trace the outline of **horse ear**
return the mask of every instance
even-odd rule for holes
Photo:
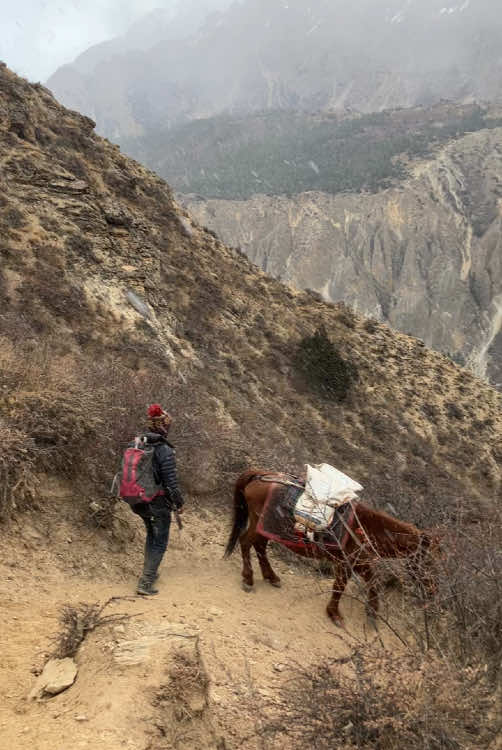
[[[428,546],[429,552],[434,556],[439,558],[442,554],[442,541],[444,535],[436,531],[427,533]]]

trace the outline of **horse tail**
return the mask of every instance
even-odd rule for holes
[[[248,509],[244,493],[245,487],[260,473],[256,470],[248,470],[239,477],[236,483],[234,493],[233,520],[233,524],[223,558],[228,558],[232,553],[236,545],[238,540],[246,528],[248,521]]]

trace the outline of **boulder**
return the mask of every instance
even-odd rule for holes
[[[71,686],[75,681],[77,674],[77,666],[73,659],[69,658],[62,659],[52,659],[47,662],[41,674],[38,678],[29,696],[30,700],[40,698],[46,695],[53,696],[62,692]]]

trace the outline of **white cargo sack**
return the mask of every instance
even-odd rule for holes
[[[328,464],[323,463],[315,466],[307,465],[307,471],[305,491],[299,497],[294,511],[295,519],[298,523],[311,529],[320,530],[327,528],[333,519],[335,509],[346,502],[357,499],[357,492],[363,489],[361,485],[340,471]]]

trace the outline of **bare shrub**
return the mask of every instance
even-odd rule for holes
[[[113,168],[103,171],[103,177],[105,182],[113,191],[126,198],[130,199],[134,199],[137,194],[138,181],[136,177],[131,176],[125,171],[120,171]]]
[[[25,311],[35,319],[39,316],[40,305],[54,317],[62,317],[67,323],[78,324],[89,311],[85,294],[81,288],[71,283],[64,270],[52,264],[37,259],[32,275],[25,278],[20,286],[19,291],[23,298]],[[48,258],[53,253],[56,260],[58,252],[56,248],[43,248],[38,252],[45,252]]]
[[[22,211],[15,206],[11,206],[5,210],[3,214],[3,218],[9,228],[13,229],[17,229],[21,228],[26,225],[26,218]]]
[[[445,405],[447,416],[452,419],[462,420],[464,418],[464,414],[461,408],[456,404],[448,401]]]
[[[116,597],[108,600],[103,604],[96,603],[92,604],[82,603],[75,606],[66,604],[61,608],[59,620],[61,628],[59,632],[53,639],[54,647],[52,657],[60,659],[75,656],[80,646],[88,634],[99,627],[129,619],[130,616],[117,614],[103,615],[104,610],[111,602],[120,599]]]
[[[366,332],[370,334],[374,334],[378,329],[379,325],[378,321],[372,318],[366,318],[363,324],[363,327]]]
[[[0,420],[0,442],[2,449],[0,456],[0,520],[3,520],[11,515],[13,511],[24,510],[29,507],[37,507],[37,490],[38,482],[34,472],[37,456],[33,440],[23,431],[7,427]]]
[[[81,234],[69,234],[65,241],[66,248],[70,254],[78,258],[81,257],[86,260],[93,262],[96,260],[93,250],[92,243],[91,241]]]
[[[46,213],[44,213],[39,216],[39,220],[40,224],[45,231],[52,233],[56,233],[59,231],[60,227],[59,221],[54,217]]]
[[[484,664],[491,679],[494,680],[502,674],[502,517],[501,511],[494,511],[491,517],[486,516],[478,524],[466,523],[459,512],[455,529],[445,536],[442,542],[442,552],[437,579],[437,594],[427,611],[429,622],[429,643],[448,654],[451,661],[461,665]]]
[[[167,680],[159,687],[153,700],[153,705],[157,715],[153,723],[155,728],[153,742],[149,747],[156,750],[171,748],[205,747],[208,740],[208,735],[212,737],[214,733],[207,713],[209,680],[200,652],[198,638],[195,638],[195,649],[180,649],[174,654],[168,669]],[[211,741],[211,747],[220,745]]]
[[[2,302],[2,308],[8,299],[7,285],[5,275],[0,267],[0,299]],[[0,255],[2,255],[2,248],[0,248]]]
[[[321,750],[336,748],[341,750],[446,750],[487,747],[496,732],[496,719],[486,722],[486,712],[492,705],[479,670],[452,671],[444,660],[431,653],[424,657],[411,653],[393,653],[374,645],[367,645],[354,652],[351,658],[306,670],[298,668],[285,688],[279,718],[265,728],[271,738],[279,733],[287,735],[293,747],[309,747]]]
[[[61,384],[59,390],[52,388],[41,389],[36,392],[21,392],[11,397],[6,412],[11,422],[21,426],[39,450],[37,456],[40,469],[49,470],[61,476],[73,477],[79,472],[80,460],[85,453],[87,445],[97,438],[102,422],[93,412],[93,404],[92,395],[80,392],[70,384]]]
[[[356,319],[352,312],[349,308],[347,308],[341,312],[337,316],[337,321],[341,323],[346,327],[350,329],[355,329],[356,325]]]

